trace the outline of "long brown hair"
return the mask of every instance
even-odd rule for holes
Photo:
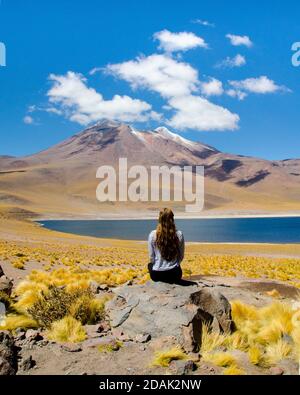
[[[176,232],[176,228],[174,220],[174,215],[171,209],[165,208],[159,212],[159,219],[156,231],[156,244],[163,258],[168,261],[172,261],[178,257],[179,253],[179,240]]]

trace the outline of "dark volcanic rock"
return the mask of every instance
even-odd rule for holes
[[[10,333],[6,331],[0,331],[0,376],[3,375],[15,375],[17,370],[17,358],[16,349],[14,344],[14,340]]]
[[[171,336],[176,338],[178,344],[182,345],[187,352],[198,351],[201,340],[201,329],[204,322],[208,323],[213,329],[230,332],[233,328],[233,323],[231,317],[231,308],[227,299],[215,289],[198,283],[191,283],[187,286],[171,284],[149,282],[144,285],[123,286],[113,290],[116,297],[105,305],[114,333],[121,332],[125,336],[133,340],[142,333],[148,333],[152,339]]]
[[[33,368],[36,364],[36,363],[33,359],[31,355],[29,357],[23,360],[22,361],[20,365],[20,366],[23,371],[27,371]]]
[[[0,277],[0,291],[3,292],[9,296],[11,295],[11,293],[13,286],[13,281],[4,275]]]
[[[188,375],[195,371],[197,367],[193,360],[173,360],[170,364],[169,368],[172,374],[173,373],[175,375]]]

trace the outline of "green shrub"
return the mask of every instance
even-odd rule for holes
[[[98,321],[103,317],[104,311],[104,302],[96,299],[90,289],[80,289],[68,292],[64,287],[51,286],[47,292],[42,292],[38,300],[28,310],[28,314],[43,327],[50,328],[53,322],[61,320],[67,316],[71,316],[83,324],[92,324]]]

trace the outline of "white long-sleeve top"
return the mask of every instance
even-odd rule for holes
[[[152,269],[156,271],[163,271],[170,270],[180,265],[184,257],[184,253],[185,247],[184,237],[182,232],[178,230],[177,232],[177,236],[179,240],[179,255],[176,259],[172,261],[168,261],[162,258],[161,254],[156,244],[156,230],[154,230],[149,234],[148,241],[148,248],[150,261],[153,265]]]

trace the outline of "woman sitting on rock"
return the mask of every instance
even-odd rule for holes
[[[182,276],[182,271],[180,265],[184,257],[184,250],[185,246],[184,239],[182,232],[176,229],[172,210],[165,208],[159,212],[159,219],[157,228],[150,233],[148,240],[148,245],[150,260],[148,267],[151,279],[154,281],[160,281],[170,283],[175,283],[180,281]]]

